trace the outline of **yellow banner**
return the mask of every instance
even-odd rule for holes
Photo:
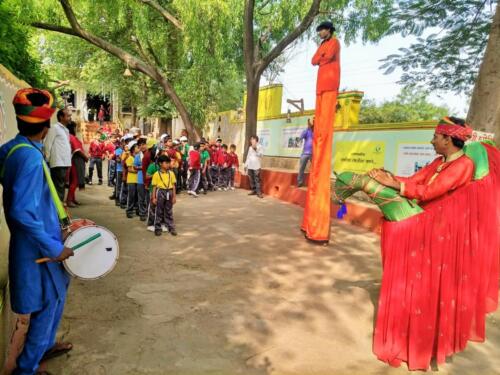
[[[338,173],[340,172],[349,171],[359,173],[365,173],[374,168],[380,168],[384,167],[385,149],[385,142],[381,141],[338,141],[336,144],[334,159],[334,171]]]

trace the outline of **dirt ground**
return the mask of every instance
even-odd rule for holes
[[[262,200],[249,196],[243,191],[213,193],[196,199],[183,195],[174,209],[179,236],[175,238],[167,234],[157,238],[137,219],[130,219],[108,199],[109,191],[106,187],[92,186],[78,196],[85,205],[72,211],[75,216],[91,219],[114,232],[120,241],[120,260],[115,270],[105,278],[94,282],[72,281],[60,334],[76,346],[71,355],[50,362],[47,369],[56,374],[183,374],[187,375],[208,374],[221,375],[244,374],[351,375],[360,374],[387,375],[407,373],[406,367],[394,369],[378,361],[371,352],[371,339],[381,274],[378,235],[336,221],[332,229],[334,239],[328,247],[319,247],[306,243],[298,228],[302,209],[267,197]],[[500,375],[500,311],[488,317],[487,342],[482,344],[470,343],[466,351],[455,356],[438,370],[442,374]]]

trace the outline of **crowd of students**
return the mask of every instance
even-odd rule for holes
[[[123,136],[112,133],[109,137],[99,131],[89,147],[90,164],[87,184],[92,184],[93,170],[97,167],[99,184],[103,184],[102,169],[102,161],[108,159],[108,185],[114,187],[110,199],[114,200],[116,205],[125,210],[126,216],[131,219],[138,218],[147,223],[147,229],[159,236],[168,231],[173,236],[177,235],[173,215],[173,207],[180,192],[184,191],[193,199],[213,191],[227,191],[235,189],[235,175],[240,166],[235,144],[228,146],[220,139],[210,142],[202,138],[200,142],[190,145],[186,134],[175,140],[168,134],[162,135],[159,140],[142,136],[138,133],[128,133]]]

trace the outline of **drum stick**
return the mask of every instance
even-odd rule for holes
[[[73,251],[75,251],[89,243],[95,240],[100,237],[101,237],[101,233],[98,233],[94,235],[79,243],[73,247],[72,248]],[[49,262],[54,260],[51,258],[41,258],[34,261],[38,264]]]

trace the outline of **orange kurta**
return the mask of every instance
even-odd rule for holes
[[[330,217],[331,185],[330,181],[332,153],[333,131],[337,101],[337,97],[340,80],[340,45],[337,39],[332,38],[323,42],[318,49],[312,60],[312,65],[319,65],[317,85],[317,95],[314,127],[313,150],[313,155],[303,220],[301,227],[308,239],[315,241],[330,241]]]

